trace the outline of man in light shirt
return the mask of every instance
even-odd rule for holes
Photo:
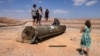
[[[33,20],[33,24],[36,23],[36,17],[37,19],[36,13],[37,9],[36,8],[36,4],[34,4],[31,12]]]

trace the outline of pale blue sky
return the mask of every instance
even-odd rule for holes
[[[43,9],[44,12],[46,8],[48,8],[50,12],[50,17],[54,17],[65,18],[100,18],[100,0],[0,0],[0,17],[10,17],[18,19],[23,18],[31,18],[31,12],[30,12],[34,3],[36,3],[38,9],[40,6],[44,8]],[[43,15],[44,17],[44,14]]]

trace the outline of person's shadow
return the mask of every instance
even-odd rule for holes
[[[80,52],[82,51],[81,48],[77,48],[76,51],[78,51],[80,55],[83,55],[84,54],[87,55],[87,53],[84,49],[83,51],[83,54]]]

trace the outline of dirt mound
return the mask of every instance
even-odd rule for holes
[[[0,17],[0,25],[1,27],[6,26],[11,26],[18,25],[26,23],[25,22],[14,19],[10,18],[2,17]]]

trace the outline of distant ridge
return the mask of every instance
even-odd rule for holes
[[[23,25],[24,24],[28,22],[26,22],[20,21],[15,19],[3,17],[0,17],[0,27],[13,26]]]

